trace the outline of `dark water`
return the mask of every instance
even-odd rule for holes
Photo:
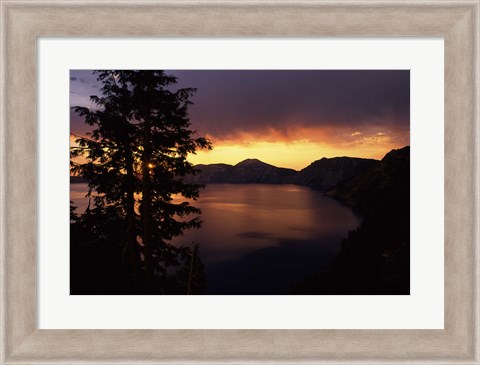
[[[291,286],[324,267],[339,252],[341,241],[348,232],[360,224],[360,218],[347,207],[330,198],[325,197],[319,192],[306,187],[294,185],[226,184],[211,184],[201,191],[200,199],[193,204],[202,209],[203,227],[197,230],[188,230],[184,235],[173,240],[176,245],[191,245],[197,242],[200,246],[200,255],[206,268],[209,294],[287,294]],[[84,211],[87,203],[85,199],[86,184],[72,184],[71,199],[79,207],[78,212]]]

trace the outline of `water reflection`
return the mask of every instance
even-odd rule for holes
[[[176,245],[191,245],[197,242],[200,246],[200,254],[206,267],[209,294],[287,294],[290,286],[322,268],[339,252],[341,240],[346,236],[347,232],[360,224],[360,218],[347,207],[307,187],[294,185],[226,184],[211,184],[201,191],[200,198],[193,204],[202,209],[203,227],[197,230],[189,230],[182,236],[176,238],[171,242]],[[71,199],[78,208],[78,212],[83,212],[89,202],[85,197],[87,190],[86,184],[71,184]],[[182,197],[176,197],[175,201],[183,201]]]
[[[269,294],[286,293],[291,285],[318,270],[338,253],[341,241],[350,229],[357,227],[361,219],[348,208],[314,190],[307,187],[292,185],[258,185],[211,184],[201,191],[201,198],[195,204],[202,209],[202,219],[204,223],[201,229],[187,231],[184,236],[173,239],[174,244],[183,245],[200,244],[202,258],[207,268],[209,293],[214,294]]]

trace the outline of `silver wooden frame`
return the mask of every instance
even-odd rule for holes
[[[105,1],[88,2],[84,0],[70,1],[1,0],[1,6],[1,192],[1,353],[0,364],[79,363],[309,363],[392,363],[479,364],[479,137],[478,105],[479,97],[479,1],[428,0],[418,1],[293,1],[243,2],[238,0],[225,2]],[[36,232],[36,164],[36,39],[40,36],[442,36],[445,40],[445,330],[42,330],[36,328]]]

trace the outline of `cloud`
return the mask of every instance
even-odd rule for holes
[[[408,70],[183,70],[166,72],[179,77],[177,87],[194,87],[198,89],[194,97],[190,112],[192,128],[218,142],[234,141],[244,145],[260,140],[274,142],[319,142],[328,140],[332,143],[359,143],[365,138],[381,137],[388,131],[390,140],[402,139],[408,141],[410,112],[410,75]],[[84,81],[76,84],[75,90],[78,94],[71,94],[71,105],[81,105],[90,106],[89,95],[100,93],[96,77],[90,70],[72,70],[69,77]],[[72,118],[72,128],[82,128],[80,118]]]
[[[361,133],[363,128],[402,129],[409,127],[410,90],[409,71],[313,71],[309,70],[289,71],[253,71],[177,71],[173,73],[179,77],[181,87],[193,86],[198,88],[191,111],[193,126],[203,133],[207,133],[218,138],[229,138],[245,133],[264,133],[269,131],[288,138],[297,127],[310,128],[344,128]]]

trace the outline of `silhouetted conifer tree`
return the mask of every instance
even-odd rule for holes
[[[172,196],[178,194],[188,199],[197,199],[200,185],[184,183],[182,176],[195,173],[193,166],[187,161],[187,156],[202,148],[211,148],[210,142],[204,138],[195,136],[195,132],[191,130],[188,111],[195,88],[172,90],[177,77],[167,75],[162,71],[138,71],[110,70],[96,72],[98,79],[102,83],[101,96],[92,96],[91,100],[98,106],[98,110],[90,110],[84,107],[73,107],[76,113],[85,118],[85,122],[94,128],[88,137],[76,140],[80,147],[72,148],[72,156],[83,154],[87,161],[82,164],[72,162],[72,173],[85,177],[90,189],[89,194],[95,191],[94,204],[98,215],[101,211],[113,213],[110,207],[114,206],[126,238],[122,252],[128,247],[130,259],[130,280],[133,291],[145,293],[163,293],[171,287],[175,276],[170,268],[187,262],[192,253],[189,248],[177,248],[166,242],[181,233],[186,229],[199,227],[201,223],[199,216],[200,210],[186,202],[175,203]],[[143,279],[139,276],[143,270]],[[193,214],[193,218],[186,218]]]

